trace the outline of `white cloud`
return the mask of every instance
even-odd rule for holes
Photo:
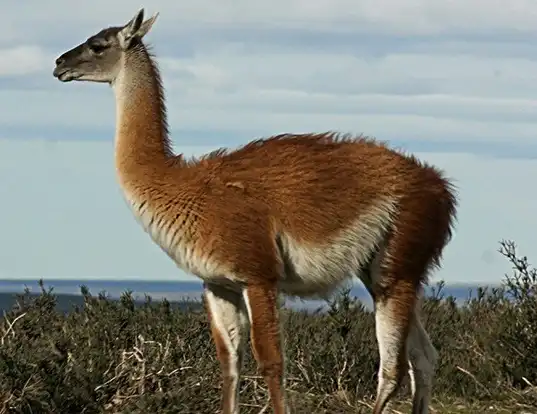
[[[448,2],[443,0],[407,0],[403,2],[395,0],[317,0],[313,1],[297,0],[255,1],[239,0],[186,0],[179,2],[167,0],[154,0],[146,13],[161,12],[162,24],[168,26],[196,27],[202,25],[217,25],[240,27],[300,28],[312,30],[352,31],[357,33],[368,31],[413,34],[434,34],[448,32],[458,33],[463,32],[479,33],[485,31],[534,32],[537,18],[537,4],[531,0],[452,0]],[[35,27],[52,29],[57,31],[82,25],[83,30],[96,25],[105,18],[111,23],[103,22],[100,25],[118,25],[127,21],[138,9],[128,0],[119,0],[112,3],[102,0],[96,0],[92,3],[78,5],[75,11],[67,2],[59,0],[51,1],[45,4],[36,0],[29,0],[24,3],[14,4],[4,10],[4,16],[7,22],[11,22],[5,31],[13,36],[23,36],[28,23]]]
[[[381,59],[366,59],[344,54],[243,53],[239,50],[231,48],[229,53],[200,54],[190,58],[161,57],[171,124],[172,128],[201,129],[216,133],[220,130],[234,130],[258,134],[270,134],[288,130],[301,131],[334,129],[369,134],[384,139],[445,141],[464,140],[483,142],[515,142],[534,145],[537,128],[535,121],[537,114],[537,62],[526,59],[476,58],[468,55],[460,56],[416,54],[393,54]],[[103,128],[113,126],[114,111],[112,90],[102,85],[88,84],[61,84],[51,76],[50,66],[41,66],[39,75],[40,88],[10,89],[0,90],[0,122],[11,127],[26,125],[29,119],[36,126]],[[24,102],[24,112],[12,102]]]
[[[533,98],[537,89],[537,61],[522,57],[516,58],[474,56],[469,53],[442,54],[430,49],[426,53],[406,52],[392,52],[380,57],[360,56],[349,53],[316,51],[304,52],[299,50],[294,53],[267,51],[253,51],[232,44],[217,51],[197,53],[194,57],[182,59],[158,56],[166,74],[171,77],[172,85],[184,86],[185,77],[188,82],[187,86],[221,90],[242,88],[279,89],[306,91],[310,93],[362,94],[373,93],[416,95],[425,94],[449,94],[455,96]],[[192,84],[192,78],[197,82]]]
[[[35,45],[23,45],[15,47],[0,49],[0,77],[5,76],[21,76],[30,75],[42,71],[45,66],[50,65],[50,57],[39,47]]]
[[[509,54],[519,43],[496,39],[493,34],[501,28],[518,35],[533,28],[524,23],[537,12],[537,3],[517,0],[509,2],[475,0],[435,1],[413,0],[404,3],[392,1],[288,1],[281,3],[226,1],[203,0],[182,2],[156,1],[148,13],[159,10],[161,15],[150,36],[162,66],[172,128],[203,130],[215,134],[223,130],[255,135],[266,135],[283,131],[339,130],[363,133],[385,139],[433,141],[512,142],[533,146],[537,128],[537,54],[523,47],[515,56]],[[22,129],[31,122],[34,128],[113,128],[114,109],[111,93],[99,85],[61,85],[51,74],[55,57],[101,28],[126,21],[136,11],[126,0],[105,6],[101,0],[74,13],[71,7],[62,8],[63,1],[58,0],[55,14],[43,14],[41,3],[31,2],[24,9],[15,3],[6,11],[15,28],[26,28],[20,35],[33,46],[13,46],[0,52],[0,86],[4,75],[11,75],[0,90],[0,123],[7,128],[0,136],[9,136],[9,129]],[[407,49],[402,51],[398,36],[389,35],[393,29],[447,31],[447,37],[428,36],[406,41]],[[342,31],[352,32],[343,50],[331,35]],[[488,36],[472,37],[464,29],[471,24],[472,31],[488,31]],[[191,43],[193,50],[181,56],[177,49]],[[375,55],[376,44],[381,44],[382,53]],[[14,102],[25,102],[22,111]],[[488,44],[491,53],[482,55]],[[325,44],[321,50],[310,45]],[[259,27],[272,27],[264,33]],[[53,38],[55,46],[46,43]],[[43,23],[47,30],[41,33]]]

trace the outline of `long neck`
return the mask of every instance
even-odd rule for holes
[[[116,168],[120,174],[132,176],[132,174],[143,173],[149,169],[153,170],[157,167],[164,166],[167,160],[173,155],[169,139],[163,91],[160,75],[157,66],[143,45],[139,44],[124,56],[122,68],[113,86],[116,100],[116,117],[115,160]]]

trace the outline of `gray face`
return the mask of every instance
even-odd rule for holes
[[[117,75],[117,70],[123,51],[120,46],[117,36],[121,29],[120,26],[103,30],[91,37],[85,42],[66,52],[56,59],[56,67],[54,70],[53,75],[63,82],[73,81],[73,80],[101,82],[112,82]]]
[[[121,69],[121,63],[124,55],[140,44],[142,39],[150,29],[158,14],[145,21],[143,19],[144,12],[142,8],[133,19],[124,26],[107,28],[92,36],[85,42],[66,52],[56,59],[56,66],[53,72],[54,77],[65,83],[74,80],[113,83]]]

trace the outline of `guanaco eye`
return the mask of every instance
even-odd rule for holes
[[[104,52],[108,47],[109,46],[99,43],[92,43],[88,45],[93,54],[100,54]]]

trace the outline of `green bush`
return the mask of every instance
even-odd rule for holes
[[[84,305],[64,314],[55,309],[55,294],[42,288],[41,296],[33,297],[27,291],[19,296],[18,303],[2,320],[0,326],[0,413],[215,413],[219,405],[220,373],[209,331],[205,311],[173,309],[167,301],[153,303],[149,297],[143,306],[137,306],[128,291],[117,302],[100,295],[94,297],[83,287]],[[438,284],[433,295],[425,300],[423,314],[424,322],[440,355],[434,393],[436,401],[459,400],[470,404],[477,401],[510,401],[523,406],[537,406],[537,272],[524,257],[518,257],[513,242],[502,242],[500,252],[513,266],[513,275],[507,275],[500,289],[479,289],[460,307],[453,298],[443,296],[443,284]],[[294,412],[320,413],[327,412],[358,412],[356,407],[367,406],[375,394],[378,358],[373,315],[345,291],[329,305],[328,313],[282,310],[282,320],[285,337],[289,390]],[[241,402],[245,413],[259,412],[266,403],[267,397],[263,382],[256,373],[255,363],[248,353],[241,389]]]

